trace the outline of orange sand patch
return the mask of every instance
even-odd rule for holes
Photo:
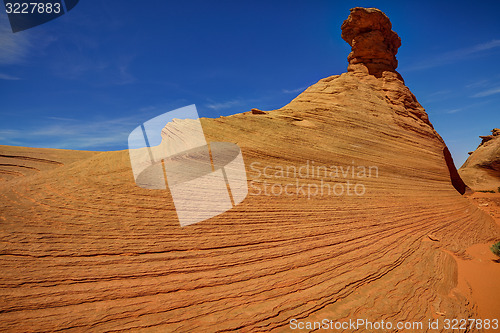
[[[467,249],[466,253],[471,259],[455,258],[458,265],[458,284],[457,289],[476,303],[478,307],[479,317],[482,319],[500,319],[500,285],[498,282],[500,275],[500,263],[493,261],[498,258],[491,252],[489,248],[492,244],[488,243],[486,244],[475,244]],[[496,330],[485,330],[493,332]]]
[[[500,284],[498,283],[500,275],[500,263],[494,261],[498,258],[491,252],[490,247],[496,241],[487,243],[477,244],[470,247],[466,250],[466,255],[467,259],[455,257],[458,265],[458,284],[457,289],[462,293],[466,295],[477,304],[479,315],[481,319],[491,319],[495,318],[500,320]],[[467,198],[481,209],[493,217],[497,224],[500,225],[500,193],[491,193],[475,192]],[[485,332],[497,332],[500,330],[485,330]]]

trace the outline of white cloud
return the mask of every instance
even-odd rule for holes
[[[467,88],[475,88],[482,87],[486,86],[490,84],[490,80],[484,79],[479,79],[481,80],[477,80],[470,83],[465,86]]]
[[[479,44],[472,48],[469,52],[472,53],[485,50],[488,50],[493,48],[500,47],[500,40],[492,40],[492,41],[485,43]]]
[[[20,32],[14,34],[11,29],[7,18],[5,14],[0,15],[0,65],[7,64],[12,64],[21,63],[24,61],[30,47],[30,42],[28,38],[26,33]]]
[[[441,90],[434,92],[427,95],[429,97],[441,96],[450,94],[453,91],[449,90]]]
[[[303,91],[308,87],[302,87],[298,88],[289,90],[287,89],[283,89],[282,92],[287,94],[298,93]]]
[[[111,146],[123,146],[126,150],[128,134],[142,121],[135,116],[112,119],[88,121],[80,121],[70,118],[52,117],[48,117],[51,122],[46,124],[35,127],[28,127],[21,130],[13,129],[0,129],[0,137],[4,144],[12,144],[29,146],[74,149],[107,149]]]
[[[422,94],[421,101],[426,104],[449,99],[453,96],[453,92],[450,90],[441,90],[426,94]]]
[[[6,74],[4,74],[0,73],[0,80],[20,80],[20,78]]]
[[[470,97],[472,97],[476,98],[480,97],[484,97],[500,93],[500,87],[496,87],[496,88],[489,89],[475,94]]]
[[[242,104],[241,101],[235,100],[230,100],[232,101],[228,101],[220,103],[215,103],[207,104],[206,107],[207,107],[214,110],[227,109],[232,107],[237,106]]]
[[[47,118],[46,116],[47,119],[63,121],[77,121],[77,120],[73,118],[61,117],[48,116]]]
[[[424,61],[419,62],[404,68],[405,71],[411,71],[427,69],[461,61],[462,61],[471,57],[479,55],[483,52],[497,48],[500,48],[500,40],[492,40],[492,41],[474,45],[469,47],[443,53],[431,58]]]
[[[144,112],[153,111],[157,109],[157,107],[152,105],[148,106],[146,106],[139,109],[140,112]]]

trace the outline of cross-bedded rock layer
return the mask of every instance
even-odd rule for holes
[[[372,321],[423,321],[439,318],[477,318],[473,301],[457,291],[457,266],[449,252],[461,255],[473,243],[493,241],[500,233],[492,219],[460,195],[460,184],[449,164],[445,144],[430,124],[425,111],[394,71],[383,71],[380,76],[362,70],[350,72],[322,79],[279,110],[240,113],[233,116],[201,120],[207,140],[237,143],[241,148],[248,177],[249,195],[241,204],[223,214],[185,228],[179,226],[170,191],[148,190],[135,186],[127,151],[81,154],[79,160],[75,152],[34,150],[0,146],[0,152],[10,164],[40,169],[35,171],[20,167],[2,167],[20,174],[6,174],[0,185],[0,261],[0,328],[5,331],[112,331],[121,330],[175,332],[290,332],[290,320],[307,321],[365,319]],[[373,172],[359,173],[362,167]]]

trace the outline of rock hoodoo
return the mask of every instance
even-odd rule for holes
[[[491,131],[492,133],[491,135],[485,136],[479,136],[482,140],[481,144],[479,145],[481,146],[485,144],[487,142],[498,137],[500,137],[500,129],[496,128]]]
[[[365,8],[358,7],[351,9],[350,15],[343,23],[341,27],[342,31],[342,38],[352,47],[352,51],[348,57],[349,64],[348,71],[353,71],[358,67],[364,65],[370,74],[380,77],[384,71],[390,71],[394,72],[397,67],[398,63],[395,56],[401,44],[401,39],[392,29],[391,23],[388,17],[381,11],[375,8]]]

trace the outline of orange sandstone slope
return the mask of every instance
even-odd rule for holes
[[[305,321],[359,319],[374,321],[423,321],[436,318],[476,318],[475,301],[457,290],[457,266],[450,253],[461,255],[471,244],[489,242],[500,236],[500,231],[490,217],[460,195],[464,188],[445,145],[428,120],[427,115],[396,72],[395,56],[399,43],[387,17],[376,9],[354,8],[342,27],[344,39],[353,46],[348,73],[319,80],[282,109],[266,112],[254,111],[216,119],[201,119],[207,140],[238,143],[245,161],[250,193],[241,204],[218,216],[181,229],[169,191],[148,190],[135,186],[127,151],[94,154],[37,173],[0,181],[1,270],[0,275],[0,326],[2,330],[36,332],[66,329],[76,331],[111,331],[128,329],[159,332],[290,331],[290,319]]]

